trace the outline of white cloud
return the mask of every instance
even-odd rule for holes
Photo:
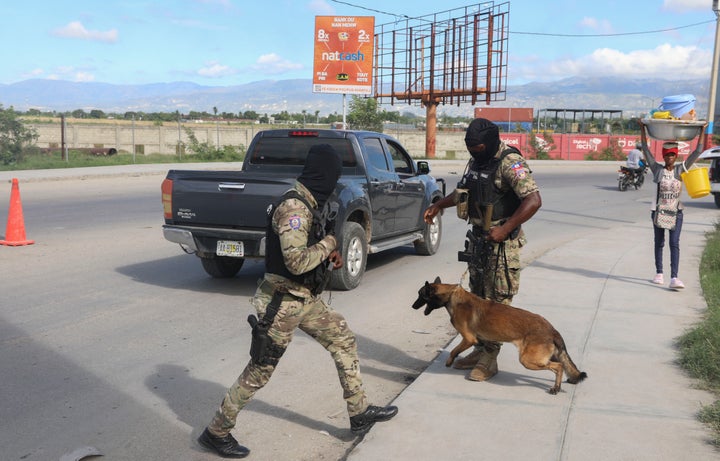
[[[522,83],[533,81],[550,81],[573,76],[621,76],[625,77],[673,79],[678,80],[710,77],[712,52],[692,46],[676,46],[664,44],[653,49],[624,52],[608,48],[601,48],[588,55],[574,59],[561,59],[547,62],[538,56],[531,56],[519,61],[510,61],[509,80],[522,78]]]
[[[610,33],[614,33],[613,28],[609,21],[605,20],[598,20],[597,18],[589,17],[585,17],[580,21],[580,25],[585,28],[588,28],[592,30],[597,33],[601,33],[605,34]]]
[[[228,66],[220,64],[216,62],[209,62],[206,66],[198,70],[197,74],[204,77],[215,78],[223,77],[237,73],[235,70]]]
[[[95,80],[95,76],[92,74],[87,72],[79,71],[75,73],[74,77],[74,81],[79,82],[90,82]]]
[[[95,81],[95,75],[87,70],[80,70],[71,66],[58,66],[53,72],[43,77],[52,80],[66,80],[78,82],[88,82]],[[33,76],[42,76],[45,71],[39,68],[32,71]]]
[[[92,31],[85,28],[80,21],[73,21],[64,26],[53,31],[53,35],[65,38],[72,38],[91,41],[96,41],[112,43],[116,42],[118,38],[118,33],[116,29],[112,29],[107,31]]]
[[[261,71],[267,74],[281,74],[290,71],[304,69],[303,65],[299,63],[295,63],[285,59],[274,53],[262,55],[258,58],[255,64],[251,66],[251,70]]]
[[[680,12],[703,10],[712,11],[712,0],[664,0],[662,8],[669,11]]]

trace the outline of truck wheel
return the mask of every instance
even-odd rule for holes
[[[244,262],[244,258],[237,258],[221,256],[216,256],[212,257],[201,257],[202,266],[207,273],[214,278],[230,278],[235,276],[240,270]]]
[[[436,253],[440,244],[442,233],[442,223],[440,213],[434,219],[433,224],[426,224],[423,233],[423,238],[415,241],[414,245],[416,252],[420,255],[432,255]]]
[[[720,193],[714,193],[713,196],[714,196],[714,200],[716,207],[720,208]]]
[[[359,224],[354,222],[347,222],[343,227],[341,255],[342,254],[344,261],[344,265],[339,269],[332,270],[331,286],[335,289],[342,290],[352,290],[358,286],[365,271],[368,251],[368,246],[363,227]]]

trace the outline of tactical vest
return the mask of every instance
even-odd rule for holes
[[[492,204],[493,210],[491,220],[495,221],[508,218],[517,210],[521,201],[512,189],[503,192],[495,186],[495,178],[497,170],[505,156],[511,153],[521,154],[519,150],[513,147],[507,147],[498,158],[493,157],[487,164],[483,165],[477,170],[471,169],[462,182],[464,188],[468,189],[469,197],[468,217],[483,220],[483,211],[486,206]]]
[[[312,223],[308,237],[307,248],[313,245],[325,238],[325,221],[318,210],[312,207],[304,197],[295,190],[289,190],[275,203],[269,208],[266,231],[266,250],[265,259],[266,271],[273,274],[279,275],[308,288],[313,295],[318,295],[323,291],[330,279],[330,271],[327,263],[323,262],[310,271],[300,274],[294,274],[288,270],[284,262],[279,235],[274,232],[272,225],[273,215],[279,204],[290,198],[294,198],[303,202],[313,216]]]

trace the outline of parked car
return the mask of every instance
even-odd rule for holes
[[[720,208],[720,145],[706,150],[700,155],[699,159],[710,160],[709,175],[711,191],[714,197],[714,201],[717,207]]]

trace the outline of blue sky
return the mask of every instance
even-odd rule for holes
[[[9,84],[32,78],[129,84],[188,81],[211,86],[228,86],[269,79],[312,78],[314,18],[319,15],[374,16],[376,24],[391,23],[398,16],[416,17],[481,3],[462,0],[346,0],[156,0],[29,0],[16,2],[4,1],[0,7],[2,55],[0,70],[0,83]],[[711,0],[510,0],[508,83],[512,85],[536,81],[550,81],[577,75],[619,75],[676,79],[710,77],[716,22]]]

